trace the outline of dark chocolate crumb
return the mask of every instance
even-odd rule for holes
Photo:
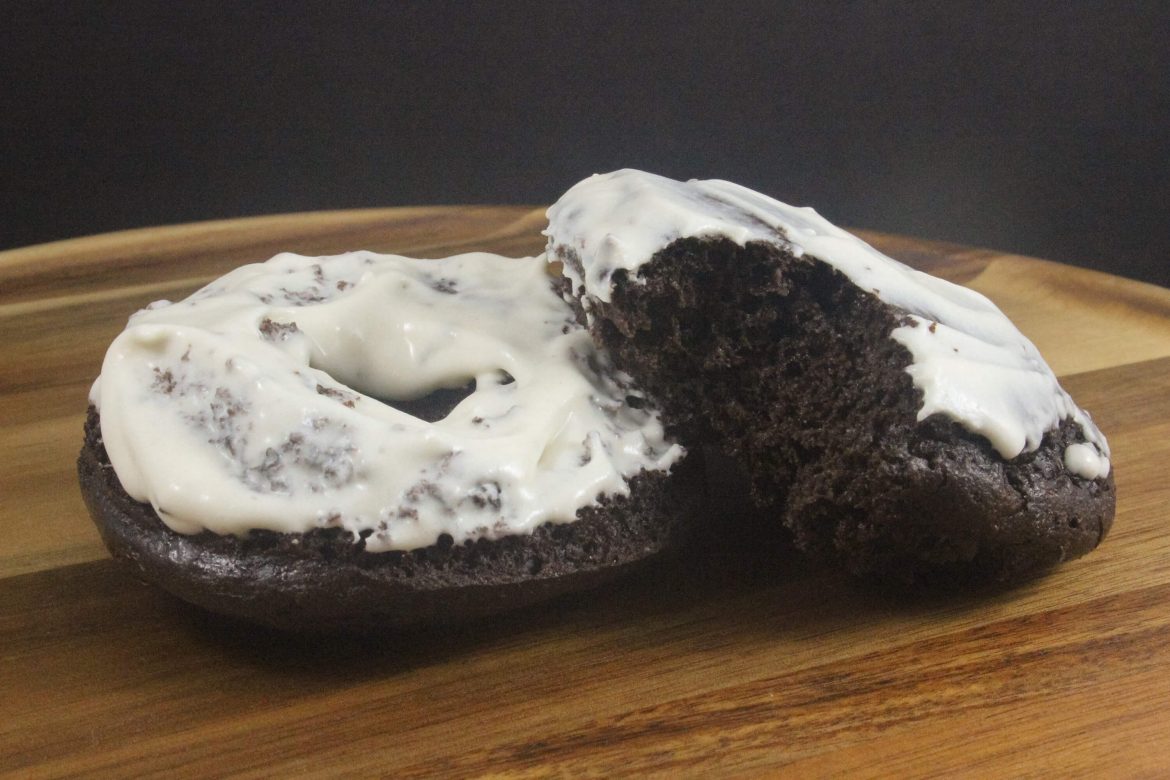
[[[475,506],[479,508],[490,507],[494,509],[500,509],[502,500],[502,492],[500,484],[496,481],[489,481],[480,483],[470,490],[468,494],[470,499]]]
[[[153,368],[154,378],[152,385],[152,389],[163,394],[169,395],[175,392],[177,382],[173,374],[170,369],[164,371],[157,366]]]
[[[299,306],[322,302],[327,299],[321,293],[318,288],[309,288],[301,290],[289,290],[281,286],[280,291],[288,303]]]
[[[360,397],[355,394],[322,385],[318,383],[316,387],[317,393],[341,402],[345,406],[353,409],[356,405],[356,400]]]
[[[259,325],[259,330],[266,340],[273,341],[284,341],[300,332],[296,322],[283,323],[277,322],[269,318],[264,318]]]
[[[458,292],[455,280],[445,277],[434,281],[431,286],[437,292],[445,294],[455,294]]]

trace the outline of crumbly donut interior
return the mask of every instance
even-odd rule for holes
[[[805,551],[843,563],[853,573],[907,582],[1013,578],[1087,552],[1097,545],[1111,521],[1112,484],[1072,478],[1062,466],[1061,453],[1080,433],[1070,420],[1047,434],[1040,448],[1005,462],[985,440],[938,414],[918,423],[921,395],[906,372],[912,355],[888,334],[906,321],[901,312],[859,289],[833,268],[810,257],[797,257],[773,244],[690,238],[674,241],[640,269],[637,280],[617,271],[611,303],[588,300],[594,336],[659,401],[668,430],[688,443],[713,441],[745,461],[752,476],[755,500],[779,515]]]

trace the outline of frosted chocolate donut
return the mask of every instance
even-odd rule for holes
[[[519,606],[604,581],[672,544],[687,518],[693,481],[665,479],[680,468],[685,450],[665,437],[658,414],[626,376],[612,369],[553,289],[543,258],[512,259],[479,253],[425,261],[359,252],[317,259],[289,254],[237,269],[178,303],[158,302],[136,314],[111,346],[90,397],[92,407],[79,467],[86,501],[111,552],[134,565],[141,576],[203,607],[281,627],[364,628],[461,619]]]
[[[1111,526],[1115,502],[1108,443],[1089,416],[1068,396],[1031,342],[983,295],[905,267],[807,209],[792,207],[727,181],[675,181],[638,171],[625,170],[584,179],[549,209],[548,256],[561,262],[574,300],[600,347],[659,401],[668,428],[689,445],[713,441],[741,456],[752,472],[757,500],[773,508],[805,551],[842,562],[852,572],[906,582],[957,582],[1017,579],[1095,548]]]

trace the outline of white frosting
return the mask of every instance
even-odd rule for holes
[[[1069,471],[1091,480],[1109,473],[1109,449],[1104,436],[1061,387],[1033,344],[1022,335],[1000,310],[983,295],[907,267],[819,216],[813,209],[790,206],[733,183],[718,180],[679,182],[632,169],[590,177],[571,188],[548,212],[549,257],[565,259],[564,274],[589,297],[606,302],[611,300],[613,273],[624,268],[634,284],[640,283],[636,271],[673,240],[691,237],[725,237],[740,245],[756,241],[776,244],[798,256],[809,255],[836,268],[859,287],[908,313],[911,324],[896,328],[890,335],[912,353],[912,363],[907,370],[925,398],[917,419],[940,413],[987,439],[1006,460],[1037,448],[1045,432],[1071,417],[1080,427],[1088,444],[1071,446],[1064,459]]]
[[[1078,444],[1067,446],[1064,455],[1064,464],[1070,471],[1087,479],[1105,478],[1108,474],[1110,469],[1110,463],[1107,457],[1103,456],[1095,446],[1088,444]]]
[[[357,252],[334,257],[310,258],[289,254],[237,269],[179,303],[159,302],[136,314],[110,347],[92,393],[109,457],[127,493],[152,505],[166,524],[180,533],[240,534],[255,528],[295,533],[335,525],[366,538],[369,551],[423,548],[449,533],[455,542],[528,533],[545,522],[567,522],[602,495],[627,495],[627,479],[644,470],[668,470],[684,451],[665,439],[656,413],[630,407],[625,398],[640,395],[623,375],[611,371],[550,285],[544,258],[511,259],[480,253],[430,261]],[[415,399],[442,387],[462,387],[472,379],[476,389],[443,420],[430,424],[376,399]]]

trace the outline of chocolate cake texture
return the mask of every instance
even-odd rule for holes
[[[362,539],[354,540],[340,528],[288,533],[258,530],[239,536],[212,533],[182,534],[167,527],[150,505],[134,500],[123,490],[102,443],[98,413],[89,410],[78,468],[83,498],[108,550],[137,577],[209,611],[289,631],[372,633],[428,626],[458,624],[530,606],[564,595],[605,585],[681,546],[690,534],[703,498],[701,459],[693,456],[678,464],[675,474],[645,473],[631,480],[629,495],[602,498],[596,505],[582,508],[574,522],[541,525],[533,533],[455,545],[448,536],[435,545],[410,551],[368,552]]]
[[[771,240],[736,241],[704,226],[700,236],[661,236],[656,250],[640,265],[620,255],[626,236],[619,218],[600,223],[601,249],[619,256],[601,270],[580,255],[588,240],[565,226],[583,214],[585,197],[570,194],[550,212],[550,260],[560,260],[566,271],[565,292],[600,346],[659,403],[668,432],[690,447],[715,444],[741,460],[751,475],[755,500],[791,531],[799,549],[863,577],[899,584],[939,586],[1018,581],[1091,551],[1102,541],[1114,520],[1115,490],[1112,473],[1082,475],[1067,464],[1079,448],[1104,447],[1084,443],[1092,425],[1067,416],[1045,432],[1035,447],[1005,458],[987,438],[940,412],[922,417],[924,398],[910,371],[915,355],[891,335],[897,328],[923,328],[930,337],[943,326],[883,300],[878,291],[862,288],[836,267],[794,245],[782,231]],[[693,208],[723,218],[727,204],[703,202]],[[638,209],[638,197],[624,194],[619,208]]]

